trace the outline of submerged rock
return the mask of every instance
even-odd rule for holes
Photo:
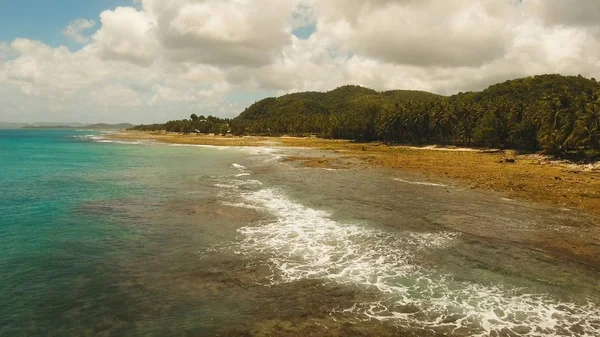
[[[461,314],[455,314],[453,315],[448,316],[441,322],[446,323],[453,323],[459,320],[463,319],[468,316]]]
[[[418,306],[413,303],[408,303],[410,304],[396,305],[392,308],[395,312],[409,314],[420,312],[421,310]]]
[[[519,334],[523,335],[527,334],[531,332],[531,328],[526,326],[516,326],[518,327],[513,327],[512,330],[513,331]]]

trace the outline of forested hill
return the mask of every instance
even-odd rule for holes
[[[417,105],[427,106],[441,103],[445,97],[425,92],[397,90],[393,91],[381,92],[358,86],[348,86],[341,87],[326,93],[317,93],[313,92],[289,94],[276,98],[268,98],[258,102],[249,107],[232,122],[232,131],[237,134],[285,134],[298,135],[315,134],[321,137],[360,140],[368,141],[382,139],[378,133],[379,118],[385,114],[405,108],[411,109]]]
[[[404,104],[408,102],[418,102],[422,103],[433,102],[438,102],[443,99],[443,96],[421,91],[398,90],[381,92],[358,86],[347,85],[326,93],[314,92],[293,93],[276,98],[266,98],[250,106],[235,119],[239,121],[246,120],[259,120],[265,118],[298,118],[297,114],[306,114],[307,116],[324,114],[328,115],[332,113],[345,112],[349,109],[358,108],[366,104]],[[290,120],[289,127],[293,126],[294,122]],[[297,133],[297,130],[289,130],[290,133]]]
[[[591,97],[600,90],[600,83],[593,79],[589,79],[579,76],[543,75],[512,80],[490,86],[489,88],[475,94],[477,100],[486,100],[502,98],[510,100],[517,101],[527,104],[533,104],[550,96],[557,96],[566,93],[573,96],[577,96],[582,94]]]
[[[380,92],[359,86],[343,86],[327,93],[309,92],[290,94],[275,98],[267,98],[252,105],[232,120],[224,120],[213,117],[209,122],[205,117],[148,126],[137,126],[138,130],[164,129],[169,131],[186,132],[200,131],[197,126],[212,126],[202,128],[211,132],[224,132],[229,128],[232,133],[237,134],[317,136],[325,138],[333,138],[363,141],[381,141],[403,144],[441,144],[500,147],[528,150],[543,150],[548,153],[563,153],[575,151],[594,153],[600,148],[600,84],[594,79],[587,79],[580,76],[543,75],[498,83],[480,92],[462,93],[448,97],[425,92],[400,90]]]

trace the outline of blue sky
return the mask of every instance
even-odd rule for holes
[[[316,25],[312,24],[296,28],[292,31],[292,34],[301,39],[308,39],[316,30]]]
[[[597,0],[578,0],[577,8],[566,1],[528,1],[516,0],[480,1],[449,0],[439,1],[412,1],[410,6],[403,6],[401,1],[359,1],[337,0],[262,0],[248,1],[226,0],[157,0],[140,3],[136,0],[0,0],[0,102],[0,121],[152,122],[185,117],[192,113],[234,116],[247,106],[265,97],[297,91],[323,91],[347,84],[361,85],[379,90],[414,89],[446,94],[481,89],[498,81],[543,73],[579,74],[599,78],[600,10]],[[69,38],[62,33],[70,24],[79,19],[79,25],[71,28]],[[171,9],[176,15],[158,18],[157,14]],[[85,20],[95,21],[96,27],[81,32],[87,25]],[[42,42],[23,41],[10,45],[16,37]],[[100,14],[105,11],[104,24],[100,24]],[[92,42],[86,39],[100,29]],[[49,48],[66,45],[70,50]],[[290,39],[289,29],[299,40]]]
[[[65,45],[72,46],[71,42],[62,35],[61,31],[72,21],[79,18],[93,20],[99,25],[99,16],[102,11],[120,6],[132,6],[132,0],[13,0],[0,0],[0,41],[9,42],[19,37],[23,37],[35,40],[40,40],[51,46]]]
[[[114,8],[118,6],[135,6],[132,0],[58,0],[54,1],[48,0],[0,0],[0,41],[10,42],[16,38],[25,37],[34,40],[40,40],[53,47],[64,45],[74,48],[78,47],[73,42],[63,36],[62,31],[70,22],[76,19],[90,19],[95,21],[97,25],[94,29],[99,28],[99,16],[102,11]],[[296,28],[292,33],[302,39],[308,38],[317,28],[313,25]]]
[[[73,51],[77,50],[83,46],[63,35],[63,30],[72,22],[77,19],[93,20],[97,25],[84,33],[91,36],[95,30],[101,28],[99,15],[106,10],[112,10],[118,6],[139,7],[133,0],[58,0],[54,1],[42,0],[0,0],[0,41],[9,43],[18,38],[24,38],[41,41],[45,44],[53,47],[66,46]],[[225,94],[225,99],[228,103],[244,106],[268,96],[276,96],[277,90],[262,90],[235,90]],[[316,27],[313,23],[296,29],[291,33],[301,39],[306,39],[315,32]]]

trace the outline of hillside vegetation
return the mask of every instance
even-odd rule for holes
[[[420,91],[397,90],[381,92],[358,86],[343,86],[327,93],[312,92],[296,93],[274,98],[266,98],[248,107],[237,117],[231,120],[192,115],[190,120],[172,121],[165,124],[144,125],[133,128],[139,130],[164,130],[178,132],[226,133],[230,131],[237,135],[292,135],[299,136],[316,135],[323,138],[346,139],[360,141],[379,141],[402,144],[432,144],[510,148],[529,151],[542,150],[547,153],[562,154],[577,152],[594,155],[600,148],[600,84],[594,79],[587,79],[580,76],[542,75],[509,81],[491,86],[480,92],[461,93],[448,97]]]

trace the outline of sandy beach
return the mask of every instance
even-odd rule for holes
[[[246,136],[242,137],[201,135],[185,135],[169,133],[155,133],[128,131],[109,135],[108,138],[127,140],[149,140],[168,143],[225,146],[244,146],[301,147],[329,151],[338,155],[324,158],[290,157],[285,160],[301,161],[304,165],[313,167],[343,169],[355,168],[366,165],[422,174],[431,181],[436,182],[456,181],[472,188],[493,190],[505,194],[506,198],[519,199],[552,204],[565,208],[573,208],[600,215],[600,165],[580,165],[552,160],[544,156],[528,154],[521,155],[510,151],[489,151],[477,149],[401,146],[390,146],[379,143],[358,143],[341,140],[328,140],[313,138],[281,137],[264,137]]]

